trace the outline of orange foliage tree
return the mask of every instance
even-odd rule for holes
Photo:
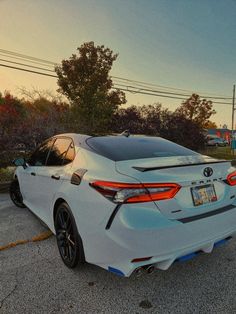
[[[176,114],[179,114],[192,121],[199,125],[202,128],[206,128],[209,123],[209,119],[212,115],[216,113],[217,112],[213,109],[213,105],[212,101],[204,99],[201,99],[199,95],[195,94],[192,94],[186,101],[182,102],[181,106],[176,110]]]

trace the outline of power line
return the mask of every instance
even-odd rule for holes
[[[156,87],[159,89],[165,89],[173,91],[180,91],[190,93],[194,93],[194,91],[187,90],[185,89],[175,88],[162,85],[155,84],[124,78],[116,76],[110,76],[113,78],[119,80],[123,83],[124,81],[127,82],[132,83],[132,85],[136,85],[141,87],[152,89],[151,87]],[[27,60],[31,63],[35,63],[39,62],[40,64],[45,66],[45,63],[49,65],[53,65],[54,66],[58,64],[54,62],[47,60],[34,57],[16,52],[11,51],[3,49],[0,49],[0,56],[2,52],[3,53],[8,55],[8,57],[13,58],[22,59],[22,58]],[[228,96],[222,96],[211,94],[202,96],[200,97],[215,99],[224,99],[224,100],[228,99],[232,100],[232,97]],[[204,92],[197,92],[197,93],[202,95],[204,94],[208,94],[209,93]],[[169,94],[178,95],[178,93],[170,92],[168,92]],[[157,91],[160,92],[162,91]]]
[[[167,98],[175,99],[186,100],[186,98],[180,97],[170,96],[166,95],[162,95],[155,93],[148,92],[138,91],[137,92],[131,91],[127,89],[117,87],[117,89],[115,86],[115,90],[116,89],[123,91],[134,93],[147,95],[156,96]],[[226,102],[224,102],[212,101],[213,105],[214,104],[230,105],[230,106],[233,104]]]
[[[144,91],[155,92],[163,94],[179,96],[184,96],[188,97],[191,95],[170,92],[157,90],[144,88],[137,87],[132,85],[128,85],[117,83],[115,81],[115,85],[120,86],[122,87],[120,88],[126,87],[127,89],[127,91],[129,91],[133,93],[136,93],[140,91]],[[129,90],[129,88],[135,89],[139,89],[137,91],[133,90]]]
[[[171,95],[175,96],[175,98],[176,99],[182,99],[184,100],[185,98],[176,97],[176,96],[181,96],[188,97],[192,96],[188,94],[176,93],[166,91],[154,90],[155,89],[140,88],[132,85],[126,85],[114,82],[116,86],[126,87],[126,91],[133,93],[137,93],[143,91],[154,93],[164,94],[167,95]],[[7,62],[12,64],[21,65],[21,66],[33,68],[38,69],[45,71],[53,72],[54,73],[56,71],[47,69],[40,67],[34,66],[23,63],[16,62],[8,60],[2,59],[0,59],[0,61]],[[225,99],[220,97],[215,97],[213,98],[216,99]],[[131,90],[128,88],[136,89],[138,88],[138,92],[137,90]],[[208,97],[204,96],[203,96],[201,97],[212,98],[214,97]],[[157,94],[157,96],[161,97],[162,96]],[[31,73],[33,73],[32,71]],[[166,95],[165,97],[167,97]],[[171,96],[170,98],[172,98]],[[227,102],[226,104],[228,104]]]
[[[29,67],[42,70],[52,72],[56,73],[55,72],[54,70],[46,69],[44,68],[31,65],[28,65],[24,63],[20,63],[7,60],[3,59],[0,58],[0,62],[1,61],[9,63],[23,66],[28,67]]]
[[[169,87],[167,86],[161,85],[150,83],[143,82],[129,79],[119,77],[115,76],[111,76],[114,78],[119,80],[124,81],[130,82],[137,83],[137,85],[142,86],[146,86],[161,87],[159,88],[174,90],[187,92],[192,93],[196,93],[196,90],[195,92],[191,90],[182,89],[178,88]],[[220,98],[225,99],[232,99],[232,97],[228,96],[221,95],[222,97]],[[207,94],[209,93],[203,92],[197,92],[200,94]],[[211,94],[214,95],[216,94]],[[207,97],[209,97],[208,95]],[[218,95],[217,96],[218,98]]]
[[[17,70],[19,70],[35,74],[42,75],[50,77],[58,78],[58,76],[32,70],[21,68],[13,66],[2,64],[0,64],[0,66],[1,66]],[[151,93],[151,92],[140,91],[136,91],[135,93],[140,94],[156,96],[165,98],[176,99],[184,100],[187,98],[179,97],[178,97],[166,95],[157,94],[156,92]],[[111,87],[114,89],[129,92],[134,92],[127,89],[116,87]],[[228,105],[228,104],[232,105],[230,103],[216,102],[215,101],[212,103],[217,104],[224,104]]]
[[[43,59],[38,58],[34,57],[19,53],[3,49],[0,48],[0,52],[7,54],[13,55],[15,56],[29,59],[41,62],[53,65],[57,65],[55,64],[57,63]]]
[[[53,75],[49,74],[36,71],[26,69],[22,68],[15,67],[3,64],[0,64],[0,66],[1,66],[17,70],[19,70],[32,73],[46,76],[58,78],[56,75]]]
[[[137,83],[137,85],[144,86],[149,86],[158,87],[166,89],[177,90],[182,91],[189,92],[189,90],[182,89],[170,87],[165,86],[151,83],[148,83],[140,81],[133,80],[119,77],[115,76],[112,77],[114,78],[122,81],[126,81],[132,83]]]
[[[139,88],[140,91],[148,91],[155,92],[163,94],[175,95],[180,96],[190,97],[192,95],[188,94],[176,93],[172,92],[156,90],[153,89],[141,88],[134,86],[130,85],[126,85],[118,83],[114,83],[117,85],[123,87],[127,87],[127,89],[130,88]],[[227,98],[217,97],[205,96],[201,95],[201,97],[205,98],[216,99],[229,99]],[[233,98],[228,98],[231,99]]]
[[[14,56],[5,54],[0,52],[0,56],[2,56],[6,58],[7,56],[7,58],[11,58],[15,60],[25,61],[29,63],[38,64],[40,65],[49,67],[49,65],[47,65],[44,63],[36,61],[29,60],[25,58],[19,57]],[[51,65],[50,66],[51,68]]]
[[[139,91],[133,92],[135,91],[131,91],[127,89],[117,87],[113,87],[113,89],[129,92],[133,93],[148,95],[157,96],[167,98],[176,99],[185,100],[186,98],[171,96],[166,95],[162,95],[155,93]]]
[[[190,95],[175,93],[160,91],[156,90],[146,89],[143,88],[135,91],[136,90],[129,90],[129,88],[138,88],[134,86],[129,86],[115,83],[115,85],[119,85],[118,86],[114,86],[113,89],[134,93],[147,95],[156,96],[164,98],[186,100],[186,97],[190,97]],[[22,68],[8,65],[4,64],[0,64],[0,66],[1,66],[17,70],[19,70],[35,74],[58,78],[58,76],[32,70]],[[47,69],[32,66],[24,64],[13,62],[12,63],[20,65],[27,66],[33,68],[38,68],[42,70],[46,70]],[[214,104],[222,104],[231,105],[231,103],[225,102],[223,102],[213,101]],[[177,97],[180,96],[185,96],[185,98],[181,97]],[[11,62],[12,61],[8,61],[4,60],[5,61],[7,62]],[[49,70],[47,70],[53,72],[55,71]],[[122,88],[118,87],[122,86]],[[126,89],[124,88],[123,87],[126,87]],[[0,59],[1,60],[3,60],[4,59]]]

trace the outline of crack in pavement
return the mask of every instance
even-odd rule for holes
[[[12,296],[18,287],[19,282],[18,281],[18,270],[17,270],[14,275],[15,282],[14,286],[8,294],[1,300],[0,301],[0,310],[2,309],[7,299]],[[40,244],[36,243],[37,247],[37,251],[38,255],[42,257],[42,259],[47,261],[49,264],[53,265],[52,261],[44,256],[42,254]],[[38,261],[34,263],[31,263],[31,265],[33,264],[37,264],[38,262]]]
[[[6,300],[12,295],[13,295],[16,290],[18,286],[18,269],[15,274],[15,280],[16,282],[12,290],[1,300],[0,301],[0,309],[2,308]]]
[[[40,246],[41,245],[37,244],[38,250],[37,251],[39,252],[37,252],[39,256],[41,256],[43,260],[46,260],[49,264],[54,265],[51,260],[42,255]]]

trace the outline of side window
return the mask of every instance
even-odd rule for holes
[[[47,160],[47,166],[59,166],[67,164],[71,162],[74,158],[74,148],[72,140],[69,138],[57,138],[50,152],[49,156]]]
[[[35,151],[31,156],[28,162],[30,166],[44,166],[46,162],[48,154],[49,153],[55,139],[51,139],[42,143]]]

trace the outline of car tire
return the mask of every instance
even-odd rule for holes
[[[14,179],[11,183],[9,189],[9,194],[12,201],[16,206],[20,208],[24,208],[26,207],[23,202],[23,198],[21,193],[19,183],[17,179]]]
[[[85,259],[84,252],[82,240],[78,232],[75,220],[71,210],[67,203],[63,202],[58,207],[56,213],[54,222],[58,247],[60,255],[65,265],[69,268],[73,268],[80,264],[85,264]]]

